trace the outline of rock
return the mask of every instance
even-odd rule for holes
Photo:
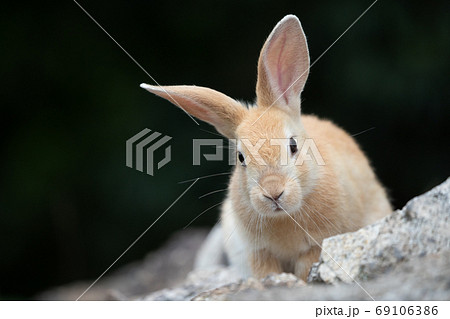
[[[170,289],[165,289],[150,294],[138,300],[154,301],[169,300],[181,301],[184,300],[220,300],[238,292],[250,290],[263,290],[275,287],[287,287],[291,288],[305,286],[304,282],[292,274],[280,273],[282,274],[272,274],[263,279],[259,280],[253,278],[249,278],[245,280],[241,279],[230,267],[222,267],[213,269],[197,271],[192,272],[184,283],[177,287]]]
[[[157,250],[148,254],[143,261],[132,263],[108,274],[100,280],[85,294],[81,300],[129,300],[161,289],[175,287],[183,282],[190,271],[192,271],[196,253],[206,237],[208,232],[206,229],[200,229],[192,228],[174,234],[164,246]],[[90,281],[79,282],[52,289],[42,293],[34,298],[38,300],[76,300],[94,280],[95,278]]]
[[[254,278],[249,278],[246,280],[241,280],[238,282],[226,285],[200,294],[193,299],[196,301],[219,300],[227,300],[229,297],[242,292],[255,291],[262,291],[278,287],[283,287],[292,288],[305,286],[306,283],[292,274],[284,273],[280,274],[272,274],[261,280],[258,280]]]
[[[194,258],[206,235],[206,230],[189,230],[177,234],[162,248],[148,255],[143,262],[134,263],[102,278],[85,296],[84,300],[369,300],[373,298],[377,300],[450,300],[450,183],[450,179],[421,196],[414,198],[401,210],[397,211],[376,223],[352,233],[343,234],[324,240],[320,261],[312,267],[307,285],[292,274],[272,274],[261,280],[253,278],[241,279],[233,269],[224,265],[193,271]],[[75,300],[92,282],[85,282],[51,290],[40,295],[38,299],[55,300]]]
[[[322,281],[328,283],[335,283],[342,282],[351,283],[354,279],[358,281],[371,279],[385,272],[400,262],[406,261],[419,256],[424,256],[450,249],[450,177],[442,184],[421,196],[412,199],[402,210],[398,210],[376,223],[352,233],[348,233],[325,239],[322,246],[323,250],[318,264],[313,266],[308,281]]]
[[[350,300],[386,300],[450,300],[450,251],[420,257],[415,257],[392,268],[389,272],[369,281],[361,281],[360,285],[365,289],[367,293],[356,284],[345,284],[329,285],[321,283],[310,283],[306,286],[290,288],[284,287],[275,287],[271,289],[241,291],[233,294],[219,295],[210,294],[208,300],[325,300],[329,301]]]
[[[186,280],[180,285],[171,289],[164,289],[150,294],[140,298],[137,300],[174,300],[179,301],[186,300],[190,300],[194,297],[202,292],[206,291],[229,284],[230,282],[239,281],[239,276],[230,267],[216,267],[216,268],[192,272],[188,275]]]

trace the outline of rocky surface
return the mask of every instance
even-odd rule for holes
[[[183,282],[189,273],[193,268],[195,257],[195,253],[203,242],[209,231],[205,229],[189,229],[177,233],[160,249],[147,255],[143,261],[133,263],[110,273],[96,283],[80,300],[125,300],[134,299],[140,296],[148,294],[154,291],[175,287]],[[79,282],[52,289],[35,296],[39,300],[75,300],[91,285],[95,278],[88,281]]]
[[[423,256],[450,249],[450,178],[447,181],[421,196],[415,198],[409,201],[403,209],[396,211],[382,220],[352,233],[343,234],[326,239],[322,245],[323,249],[319,264],[314,266],[310,274],[310,281],[323,281],[327,283],[343,282],[350,283],[354,280],[367,280],[382,274],[399,263],[409,260],[415,257]]]
[[[190,300],[200,293],[229,284],[231,282],[237,282],[241,278],[228,267],[219,267],[217,268],[199,271],[192,271],[187,277],[183,284],[172,289],[163,289],[138,299],[143,300]]]
[[[229,284],[207,291],[200,293],[191,300],[200,301],[204,301],[213,300],[217,301],[228,300],[243,300],[244,297],[239,296],[248,296],[245,294],[253,294],[272,290],[276,288],[285,288],[288,293],[292,288],[305,287],[306,283],[292,274],[284,273],[279,274],[272,274],[261,280],[258,280],[254,278],[249,278],[245,280],[240,280],[236,282]],[[259,298],[255,298],[254,300],[259,300]]]
[[[261,280],[253,279],[240,279],[230,267],[222,266],[205,270],[192,270],[195,256],[206,235],[205,230],[192,230],[179,233],[161,249],[148,255],[143,262],[134,264],[121,269],[99,281],[82,299],[89,300],[354,300],[450,300],[450,178],[446,181],[428,192],[411,200],[404,208],[376,223],[352,233],[344,234],[327,239],[323,243],[323,251],[319,262],[315,264],[306,283],[291,274],[273,274]],[[77,298],[92,282],[85,282],[51,290],[40,295],[37,299],[64,300],[72,300]]]
[[[386,273],[368,281],[358,281],[359,285],[355,283],[347,284],[330,285],[317,283],[309,283],[306,287],[294,288],[277,287],[266,289],[241,291],[235,294],[221,294],[213,291],[208,295],[208,300],[327,300],[331,301],[348,300],[396,300],[450,300],[450,252],[446,251],[436,254],[413,258],[406,262],[399,264]]]

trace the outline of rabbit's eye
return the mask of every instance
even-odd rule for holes
[[[240,162],[241,162],[244,167],[245,165],[245,159],[242,153],[240,152],[238,152],[238,158]]]
[[[290,140],[290,149],[292,154],[295,154],[298,150],[297,144],[294,138],[291,137]]]

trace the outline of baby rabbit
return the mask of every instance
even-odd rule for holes
[[[301,114],[300,96],[309,73],[310,62],[307,44],[300,22],[295,15],[287,15],[277,24],[265,43],[259,56],[256,92],[256,104],[248,107],[223,94],[208,88],[192,86],[168,86],[160,87],[142,84],[143,88],[172,102],[199,119],[214,125],[217,130],[227,138],[237,140],[237,164],[232,175],[226,199],[222,207],[220,236],[229,261],[245,276],[264,277],[270,273],[291,272],[305,280],[312,264],[318,260],[323,239],[337,234],[354,231],[389,214],[392,210],[385,191],[378,181],[367,159],[352,137],[330,121],[320,119],[314,116]]]

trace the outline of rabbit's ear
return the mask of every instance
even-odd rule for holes
[[[154,86],[142,83],[141,87],[154,94],[166,99],[181,108],[186,112],[205,122],[212,124],[220,133],[229,138],[236,138],[235,134],[235,130],[246,114],[247,109],[238,102],[227,96],[217,91],[205,87],[189,86]]]
[[[258,78],[256,91],[257,95],[257,104],[264,107],[275,106],[298,113],[300,109],[300,94],[304,87],[309,71],[309,54],[306,39],[300,22],[296,16],[292,15],[287,15],[277,24],[264,45],[260,54],[258,65]]]

